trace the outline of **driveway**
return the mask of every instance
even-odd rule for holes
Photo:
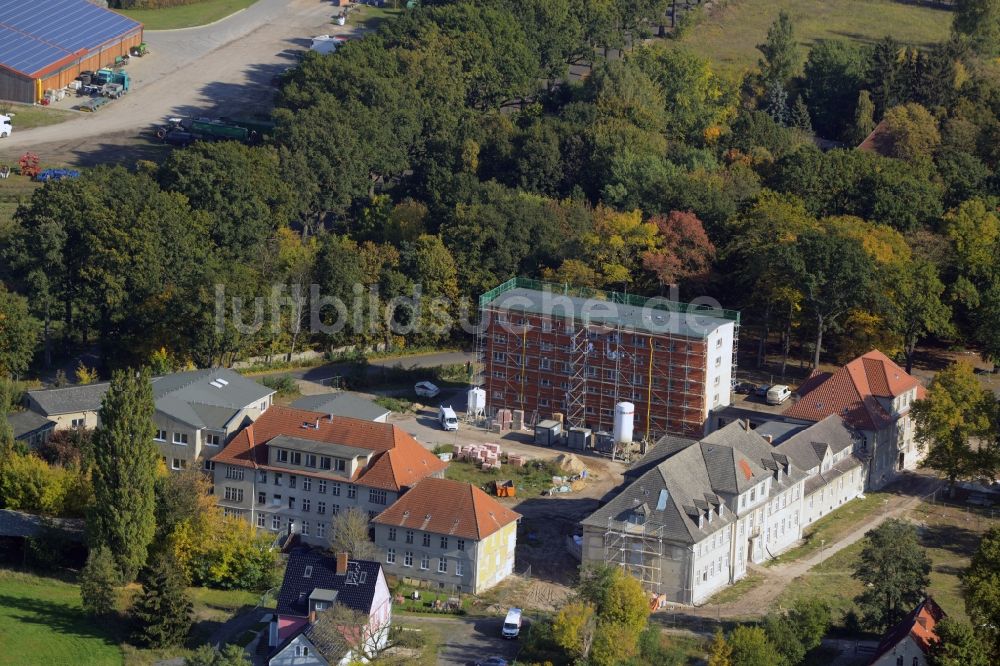
[[[309,38],[317,33],[350,34],[355,28],[337,26],[330,21],[339,10],[328,0],[258,0],[255,5],[211,25],[170,31],[146,31],[145,36],[151,54],[133,60],[128,69],[133,79],[133,91],[94,114],[84,114],[60,124],[16,132],[0,143],[0,161],[11,162],[27,149],[38,153],[45,163],[63,162],[86,165],[108,161],[127,161],[132,149],[140,135],[169,116],[220,115],[258,109],[268,111],[274,90],[269,84],[273,75],[296,62],[293,51],[308,49]]]
[[[492,656],[501,656],[512,662],[519,652],[519,640],[506,640],[500,637],[503,618],[498,617],[486,618],[467,618],[413,614],[409,615],[398,614],[394,618],[395,623],[416,628],[431,626],[441,634],[441,641],[437,663],[441,666],[468,666]],[[522,638],[529,627],[526,619],[522,631]]]

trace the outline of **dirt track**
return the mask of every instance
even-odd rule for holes
[[[63,123],[16,132],[0,143],[0,162],[12,162],[27,149],[38,153],[45,164],[90,165],[109,162],[131,163],[138,159],[156,159],[165,149],[147,141],[148,129],[170,116],[221,115],[269,108],[273,92],[271,77],[295,62],[293,51],[307,49],[311,35],[326,33],[350,34],[352,27],[339,28],[330,19],[340,10],[327,0],[259,0],[254,6],[211,25],[180,30],[146,32],[145,38],[152,53],[132,62],[128,69],[133,79],[133,91],[93,114],[81,114]]]

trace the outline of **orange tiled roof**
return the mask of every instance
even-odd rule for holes
[[[923,601],[900,622],[889,630],[881,640],[871,663],[873,663],[908,636],[912,638],[917,645],[925,654],[929,653],[931,646],[940,640],[934,630],[936,625],[945,615],[944,611],[929,597]]]
[[[223,450],[213,458],[214,462],[287,472],[289,468],[269,466],[267,443],[276,436],[281,435],[371,450],[374,455],[369,465],[358,472],[352,480],[362,485],[396,491],[413,485],[422,478],[444,469],[447,465],[423,447],[410,435],[393,424],[374,422],[344,417],[330,417],[321,413],[278,406],[274,406],[235,436]],[[300,470],[303,475],[309,475],[308,471]],[[302,427],[307,422],[313,427]]]
[[[814,421],[819,421],[830,415],[840,415],[848,424],[863,430],[879,430],[892,421],[892,416],[882,407],[877,398],[891,399],[917,386],[917,399],[924,397],[924,390],[916,378],[908,374],[880,351],[872,350],[832,373],[815,373],[799,388],[800,400],[783,413],[788,416]]]
[[[386,525],[416,529],[478,541],[490,535],[510,523],[520,518],[519,514],[507,508],[478,488],[470,484],[446,479],[425,478],[372,521]]]

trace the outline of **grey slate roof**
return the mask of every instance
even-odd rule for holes
[[[727,498],[743,492],[771,476],[771,495],[781,492],[804,479],[805,474],[792,463],[788,467],[788,474],[782,474],[780,480],[773,480],[773,471],[781,466],[775,459],[772,447],[752,430],[747,430],[744,422],[736,421],[711,434],[695,445],[688,446],[647,471],[604,506],[582,521],[582,524],[605,528],[610,520],[618,525],[628,522],[635,509],[643,504],[649,507],[645,521],[646,530],[662,530],[663,538],[686,543],[696,543],[737,518],[728,505],[720,517],[714,510],[711,522],[706,520],[698,527],[698,515],[710,508],[714,509]],[[780,462],[791,462],[779,453]]]
[[[153,378],[152,387],[157,410],[169,417],[197,428],[221,429],[243,408],[254,404],[272,395],[274,391],[229,369],[206,369],[176,373]],[[107,382],[96,384],[30,391],[29,396],[39,405],[46,416],[100,410],[101,401],[109,386]]]
[[[775,447],[775,450],[788,456],[798,468],[807,471],[819,466],[823,459],[823,453],[828,447],[831,454],[835,455],[847,448],[852,448],[854,444],[854,434],[839,415],[829,415],[822,420],[799,432],[784,442]]]
[[[287,448],[302,451],[306,451],[346,458],[355,458],[361,456],[370,457],[374,452],[370,449],[350,446],[328,442],[309,440],[288,435],[280,434],[268,441],[268,447]]]
[[[52,416],[72,413],[96,411],[100,409],[103,397],[110,384],[106,382],[57,388],[34,390],[27,392],[31,399],[38,404],[44,416]]]
[[[673,455],[696,443],[697,440],[669,435],[664,435],[646,453],[643,457],[632,463],[624,473],[625,477],[631,479],[637,478]]]
[[[306,624],[302,632],[313,645],[319,654],[330,664],[336,664],[340,662],[350,649],[341,631],[333,621],[331,615],[325,611],[319,613],[315,622]]]
[[[339,392],[335,393],[305,396],[292,403],[292,407],[300,409],[338,416],[355,418],[372,421],[384,417],[390,411],[372,401],[350,392]]]
[[[366,615],[370,613],[381,567],[380,563],[366,560],[349,560],[347,572],[337,573],[335,556],[299,548],[290,554],[281,588],[278,595],[277,614],[304,617],[308,616],[308,598],[318,588],[337,592],[337,603]],[[309,577],[305,577],[306,567],[312,567]]]
[[[83,519],[49,518],[12,510],[0,510],[0,536],[17,537],[34,537],[48,529],[56,529],[62,532],[69,539],[75,541],[82,541],[84,537],[84,523]]]
[[[41,430],[45,430],[54,428],[56,423],[32,411],[21,411],[7,414],[7,419],[13,431],[15,440]]]

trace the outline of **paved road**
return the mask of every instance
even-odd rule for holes
[[[137,135],[170,116],[204,115],[233,113],[256,107],[269,107],[273,93],[270,83],[272,76],[295,62],[292,51],[308,48],[310,36],[322,33],[350,34],[354,28],[337,26],[330,21],[339,10],[328,0],[259,0],[249,8],[211,25],[180,30],[146,32],[145,38],[152,51],[147,57],[133,60],[129,70],[134,82],[132,92],[94,114],[84,114],[60,124],[16,132],[0,143],[0,161],[10,161],[27,149],[35,151],[47,162],[62,161],[79,164],[113,161],[127,146],[131,152]]]
[[[512,662],[519,650],[519,640],[504,640],[500,636],[503,618],[471,618],[412,614],[404,616],[396,615],[393,621],[401,625],[418,628],[423,627],[432,627],[440,633],[442,641],[438,655],[438,666],[470,666],[491,656],[500,656]],[[526,620],[522,630],[526,632],[528,624]]]

